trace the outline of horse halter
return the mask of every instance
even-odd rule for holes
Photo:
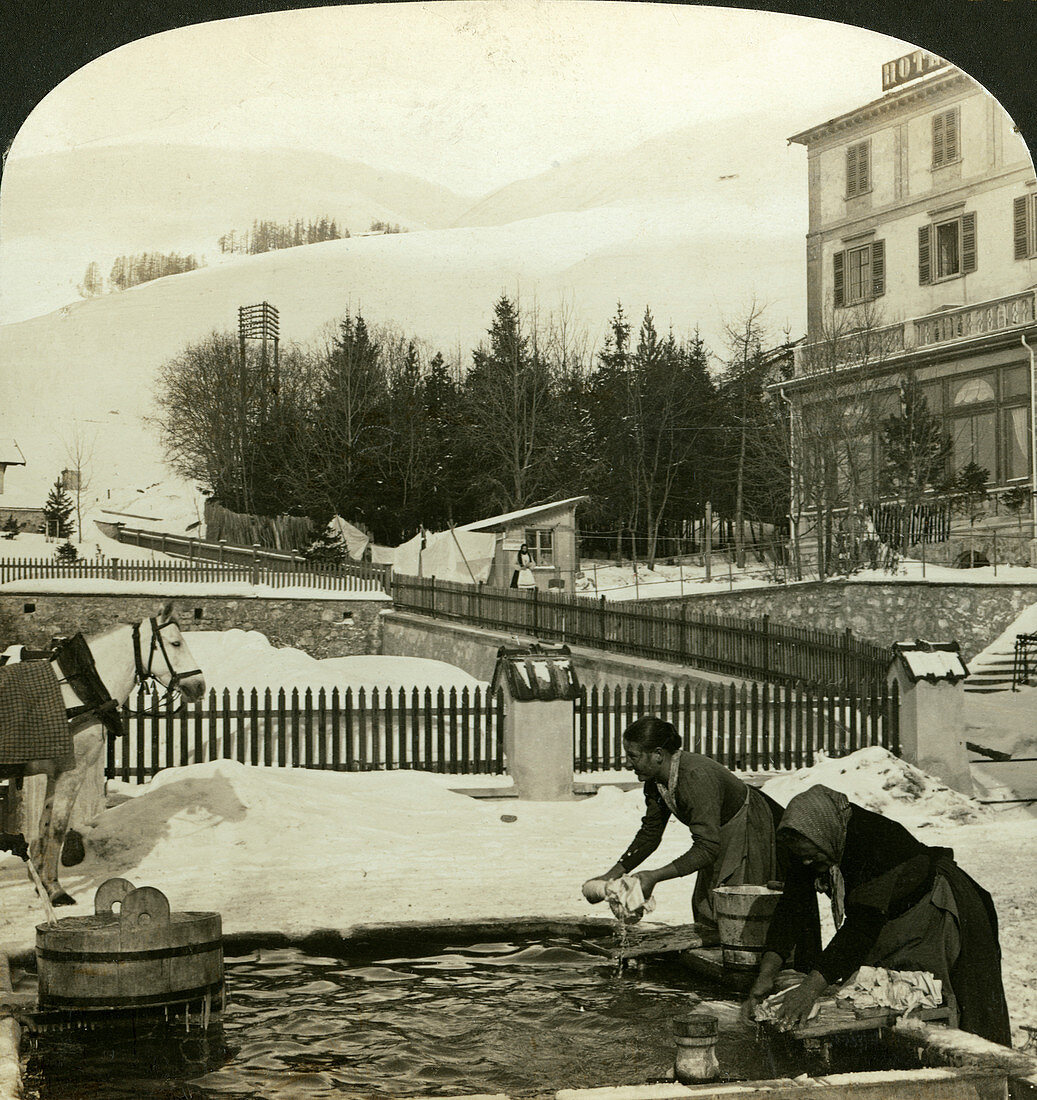
[[[194,669],[184,672],[179,672],[174,669],[160,632],[166,627],[175,624],[172,619],[160,625],[153,616],[150,620],[152,633],[147,665],[145,669],[141,654],[140,633],[140,623],[135,623],[132,628],[134,647],[134,657],[137,681],[142,688],[148,681],[160,682],[152,667],[156,651],[161,653],[171,677],[166,691],[173,692],[182,680],[202,673],[201,669]]]

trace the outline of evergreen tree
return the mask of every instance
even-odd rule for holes
[[[883,460],[880,475],[880,485],[884,492],[897,495],[906,514],[901,524],[902,536],[901,552],[906,552],[912,525],[906,520],[928,490],[942,490],[947,487],[947,468],[952,448],[952,441],[939,416],[930,412],[925,398],[913,377],[909,376],[902,380],[900,391],[900,413],[887,417],[882,423],[882,445]]]
[[[54,483],[43,509],[43,513],[46,525],[46,531],[49,536],[66,539],[74,533],[74,523],[70,520],[74,509],[74,502],[65,489],[60,477]]]

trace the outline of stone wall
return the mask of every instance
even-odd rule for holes
[[[690,615],[699,612],[756,620],[767,614],[774,623],[808,627],[838,632],[849,628],[855,636],[886,645],[902,640],[958,641],[966,661],[983,650],[1006,629],[1025,608],[1037,603],[1037,584],[886,582],[828,582],[803,582],[779,588],[759,589],[689,596],[681,600],[644,600],[643,605],[675,607],[686,604]]]
[[[275,647],[294,646],[317,658],[376,653],[380,650],[380,612],[391,605],[389,598],[270,598],[242,596],[187,595],[174,598],[175,612],[183,630],[257,630],[266,635]],[[95,634],[119,623],[137,621],[154,615],[165,600],[161,596],[101,593],[52,594],[14,593],[5,590],[0,596],[0,649],[16,642],[34,647],[45,645],[51,637],[76,633]]]
[[[487,682],[492,678],[498,648],[503,644],[534,641],[530,636],[492,630],[463,623],[393,611],[382,616],[382,653],[394,656],[416,656],[443,661],[461,668],[476,678]],[[580,683],[588,688],[661,684],[672,686],[742,683],[741,679],[670,663],[572,645],[570,649]]]

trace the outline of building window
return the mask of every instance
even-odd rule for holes
[[[851,198],[861,195],[871,190],[870,179],[870,141],[864,141],[847,147],[846,154],[846,197]]]
[[[991,410],[954,418],[952,422],[951,432],[953,445],[953,466],[956,471],[972,462],[988,471],[988,481],[993,482],[997,477],[996,452],[996,413]]]
[[[1030,442],[1032,436],[1029,430],[1029,409],[1025,406],[1017,406],[1003,409],[1003,435],[1004,480],[1009,481],[1028,477],[1030,473]]]
[[[1014,256],[1016,260],[1037,256],[1037,193],[1015,198],[1013,205],[1013,222]]]
[[[934,169],[956,162],[959,158],[959,108],[955,107],[932,116],[932,165]]]
[[[834,254],[834,303],[837,308],[871,300],[884,294],[885,280],[884,241],[875,241],[840,251]]]
[[[536,564],[541,566],[554,565],[553,529],[526,529],[525,540],[527,547],[532,554]]]
[[[976,213],[970,212],[954,218],[919,227],[919,281],[922,286],[973,272],[977,267]]]

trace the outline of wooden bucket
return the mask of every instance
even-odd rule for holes
[[[101,885],[95,896],[95,915],[64,918],[53,924],[37,925],[36,948],[39,1008],[74,1010],[146,1009],[198,1001],[218,1012],[223,1006],[223,958],[220,914],[207,912],[171,913],[167,898],[153,887],[134,888],[126,879],[112,879]]]
[[[770,922],[782,893],[764,886],[745,885],[714,888],[712,893],[724,965],[736,969],[751,969],[757,966],[762,955]]]

